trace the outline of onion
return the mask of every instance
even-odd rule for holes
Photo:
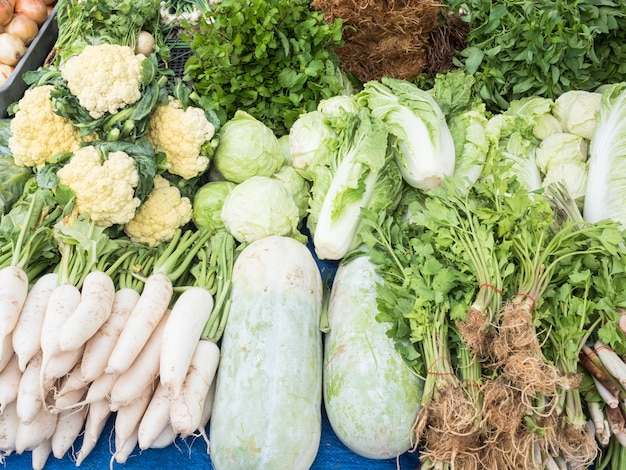
[[[0,0],[0,26],[4,26],[10,22],[13,15],[14,11],[13,5],[11,4],[10,0]]]
[[[0,64],[0,86],[4,85],[4,84],[8,79],[13,72],[14,68],[15,67],[5,64]]]
[[[9,33],[0,33],[0,63],[15,66],[26,52],[26,46],[20,38]]]
[[[153,52],[155,44],[155,40],[154,36],[150,33],[143,30],[139,32],[136,42],[135,49],[135,54],[142,54],[148,56]]]
[[[16,13],[13,18],[5,28],[5,32],[12,34],[20,38],[26,46],[29,46],[38,33],[39,27],[35,21],[23,13]]]
[[[16,0],[14,10],[17,13],[23,13],[25,14],[36,22],[39,27],[45,22],[48,17],[47,7],[43,0]]]

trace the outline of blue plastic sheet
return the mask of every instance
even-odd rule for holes
[[[149,449],[145,451],[135,450],[124,464],[113,463],[113,468],[133,470],[163,470],[167,469],[204,470],[212,470],[210,457],[207,453],[207,445],[201,437],[196,438],[178,439],[175,443],[163,449]],[[396,470],[398,466],[402,470],[412,470],[419,467],[418,453],[404,453],[399,459],[375,460],[361,457],[352,452],[336,437],[324,413],[322,435],[317,457],[311,469],[317,470]],[[91,470],[109,468],[114,445],[113,418],[111,418],[93,451],[87,457],[78,468]],[[76,442],[74,450],[70,450],[63,459],[56,459],[51,454],[45,468],[51,470],[75,468],[75,454],[80,449],[81,437]],[[9,470],[27,470],[32,468],[31,452],[26,452],[21,455],[11,455],[6,457],[5,468]]]

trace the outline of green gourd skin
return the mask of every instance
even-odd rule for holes
[[[422,381],[410,371],[394,348],[394,341],[385,334],[389,326],[377,321],[376,283],[380,279],[368,257],[362,256],[340,266],[335,276],[328,311],[329,330],[325,337],[323,390],[325,407],[331,426],[338,437],[346,446],[359,455],[373,459],[387,459],[395,457],[411,449],[411,430],[420,407],[422,390]]]
[[[322,283],[320,273],[312,254],[305,245],[289,237],[269,236],[251,243],[238,256],[233,269],[230,313],[221,343],[222,355],[217,374],[215,395],[210,423],[211,460],[215,470],[297,470],[310,468],[317,454],[321,435],[322,372],[322,338],[319,326],[322,306]]]

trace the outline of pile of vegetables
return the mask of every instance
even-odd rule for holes
[[[0,87],[6,82],[13,72],[15,67],[26,53],[29,47],[38,34],[41,27],[52,13],[57,0],[3,0],[0,4]]]
[[[125,463],[135,451],[169,446],[180,439],[203,437],[214,468],[311,468],[320,449],[323,411],[341,443],[363,459],[391,461],[414,452],[423,468],[621,468],[626,460],[626,387],[625,210],[622,199],[626,83],[615,67],[578,85],[570,75],[571,61],[552,75],[552,89],[534,87],[532,73],[497,91],[477,66],[502,51],[476,42],[505,21],[532,30],[513,13],[517,7],[548,22],[544,6],[494,5],[481,27],[469,27],[468,46],[457,58],[458,69],[427,78],[349,80],[337,54],[346,27],[338,17],[329,22],[308,2],[58,2],[59,38],[54,59],[24,76],[29,88],[0,125],[0,451],[7,462],[28,451],[35,469],[75,451],[76,465],[86,463],[111,422],[111,463]],[[580,13],[596,12],[611,36],[620,17],[617,5],[590,2]],[[191,54],[180,77],[169,70],[170,51],[186,44]],[[472,25],[484,12],[471,4],[447,3]],[[500,68],[488,65],[496,84],[510,63],[502,59]],[[142,31],[155,39],[150,49],[137,50]],[[543,64],[517,55],[511,63]],[[597,40],[592,55],[606,52]]]

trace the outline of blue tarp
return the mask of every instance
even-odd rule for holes
[[[151,449],[141,452],[137,447],[125,464],[113,464],[114,469],[143,470],[164,470],[168,469],[203,470],[211,470],[212,467],[206,444],[202,437],[177,440],[175,444],[163,449]],[[355,454],[340,442],[332,430],[324,414],[322,436],[317,457],[311,470],[394,470],[398,468],[396,459],[382,460],[366,459]],[[113,417],[111,418],[96,447],[78,468],[91,470],[108,468],[113,450],[114,436],[112,432]],[[45,468],[51,470],[76,468],[74,453],[80,449],[80,437],[76,444],[74,451],[70,450],[66,456],[60,460],[50,456]],[[7,470],[27,470],[32,468],[30,451],[20,455],[11,455],[7,457],[4,466]],[[413,470],[419,466],[417,452],[403,454],[399,461],[399,469],[404,470]]]

